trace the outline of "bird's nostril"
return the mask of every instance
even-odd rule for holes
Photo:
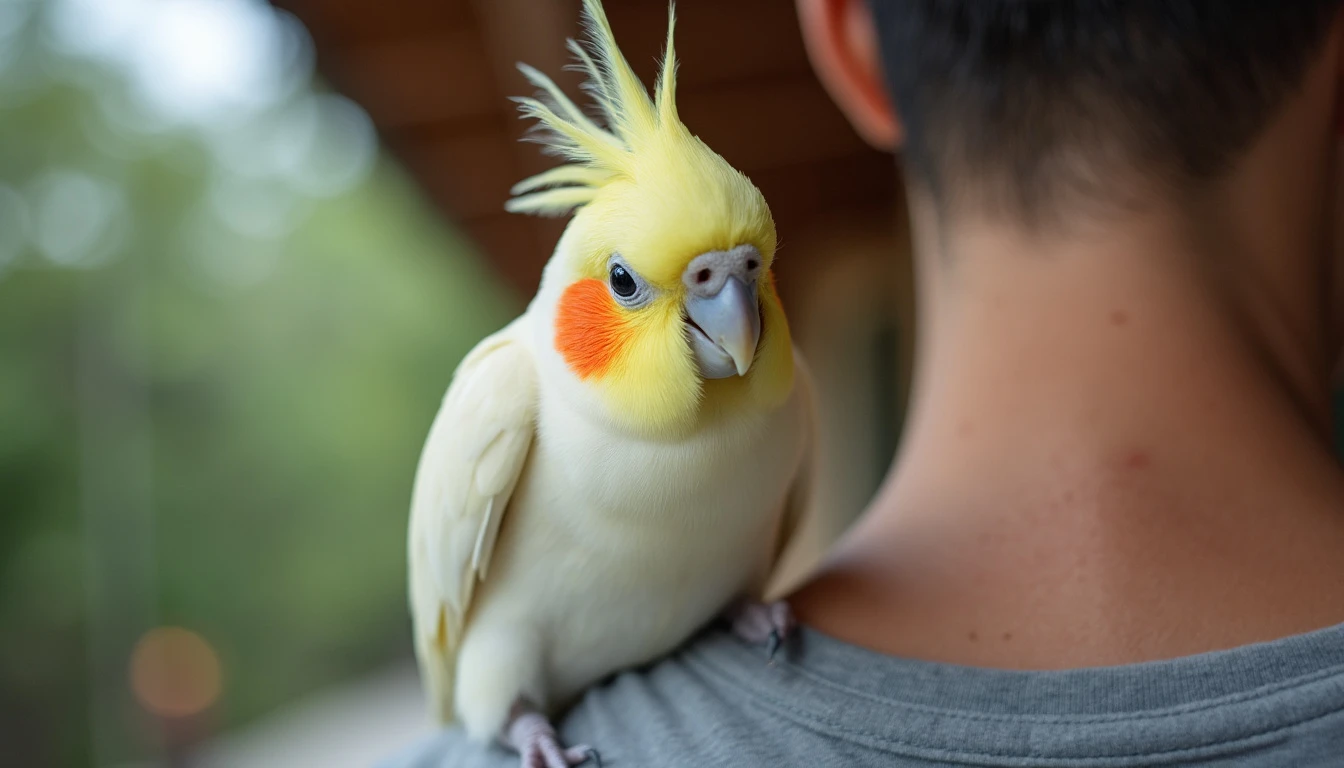
[[[711,270],[707,269],[701,269],[697,274],[697,282],[701,283],[705,283],[710,279],[711,275]]]

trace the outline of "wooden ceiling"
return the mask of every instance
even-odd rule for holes
[[[333,86],[368,110],[389,150],[406,166],[436,204],[473,239],[499,272],[525,296],[532,293],[564,222],[507,214],[502,207],[511,184],[554,163],[535,144],[518,141],[526,126],[507,97],[533,93],[514,65],[523,60],[552,76],[577,98],[578,75],[560,69],[569,62],[564,39],[579,36],[579,0],[272,0],[305,23],[315,42],[319,71]],[[809,68],[792,0],[680,0],[675,42],[680,58],[678,104],[683,121],[710,146],[753,179],[772,207],[782,243],[836,211],[871,211],[887,217],[897,193],[893,160],[866,147],[833,105]],[[605,5],[619,44],[640,77],[652,84],[666,33],[667,6],[659,0],[607,0]],[[782,285],[803,266],[781,257]]]

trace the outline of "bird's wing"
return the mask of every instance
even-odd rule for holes
[[[796,588],[819,562],[841,531],[834,521],[828,519],[817,498],[818,450],[818,416],[811,373],[795,348],[795,385],[804,415],[804,443],[803,454],[786,500],[776,541],[773,562],[765,589],[767,599],[777,599]]]
[[[453,720],[453,685],[456,657],[476,583],[485,578],[503,515],[523,471],[535,429],[537,402],[537,372],[519,320],[482,342],[460,363],[432,426],[417,468],[412,497],[408,543],[410,601],[417,656],[429,705],[444,722]]]

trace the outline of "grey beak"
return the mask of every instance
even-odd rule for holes
[[[686,299],[686,312],[692,324],[688,332],[702,375],[707,378],[726,378],[733,375],[745,375],[752,365],[761,333],[761,328],[756,279],[731,275],[726,278],[717,292],[709,296],[693,294]]]

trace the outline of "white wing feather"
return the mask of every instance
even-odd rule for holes
[[[454,720],[453,687],[456,658],[476,583],[485,577],[503,515],[524,467],[535,429],[537,379],[534,361],[522,336],[522,321],[517,321],[479,344],[460,364],[430,431],[419,462],[413,490],[408,548],[411,607],[417,656],[431,709],[445,722]]]

